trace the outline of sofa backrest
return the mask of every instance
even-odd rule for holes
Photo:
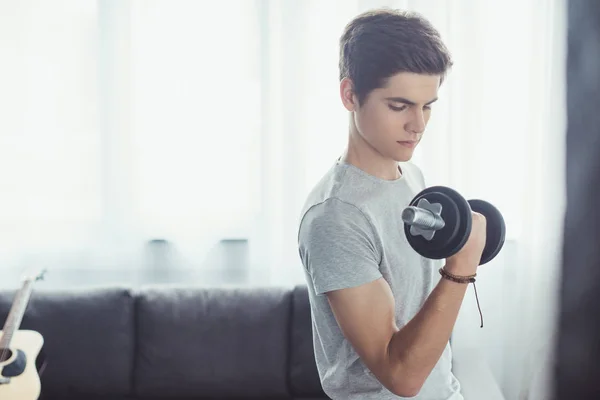
[[[99,288],[88,290],[48,291],[38,290],[33,293],[20,329],[38,330],[45,338],[44,351],[49,363],[42,376],[43,398],[83,398],[87,396],[111,398],[233,398],[324,398],[314,361],[310,312],[306,287],[284,288],[213,288],[157,286],[133,290],[125,288]],[[15,291],[0,292],[0,322],[5,320]]]
[[[122,396],[130,393],[135,350],[134,333],[134,298],[129,290],[122,288],[101,288],[103,289],[58,291],[35,291],[32,295],[20,329],[30,329],[40,332],[45,340],[43,350],[49,362],[42,375],[43,393],[60,398],[91,394],[110,397]],[[5,291],[0,293],[0,319],[4,323],[15,294],[15,291]]]
[[[291,343],[289,373],[290,373],[290,385],[293,395],[297,397],[315,397],[324,396],[317,370],[316,363],[314,357],[312,330],[312,323],[308,291],[306,286],[300,285],[294,288],[292,299],[292,313],[291,334],[290,341]]]
[[[175,289],[170,290],[156,289],[145,289],[138,294],[137,311],[137,347],[135,363],[134,384],[136,394],[144,396],[179,397],[205,396],[210,397],[258,397],[265,396],[282,397],[288,394],[286,382],[288,341],[288,328],[290,321],[291,293],[283,290],[237,289]]]

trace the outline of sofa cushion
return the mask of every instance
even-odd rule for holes
[[[137,296],[137,351],[134,379],[135,393],[141,396],[160,396],[172,398],[199,397],[261,398],[288,397],[287,382],[288,327],[291,307],[291,292],[282,289],[240,288],[147,288],[141,289]]]
[[[81,395],[75,395],[67,397],[63,396],[47,396],[42,393],[41,397],[36,400],[140,400],[130,396],[120,396],[106,395],[102,396],[90,395],[87,394],[83,396]]]
[[[312,322],[310,306],[307,287],[304,285],[299,285],[294,288],[293,295],[292,321],[291,328],[291,337],[290,382],[291,391],[294,396],[313,397],[320,397],[325,396],[319,377],[315,360],[312,332]]]
[[[43,351],[46,357],[47,364],[41,377],[43,397],[82,397],[89,395],[124,396],[132,392],[131,379],[134,348],[133,341],[133,298],[128,290],[119,288],[95,288],[91,290],[48,291],[34,290],[20,328],[41,332],[44,339]],[[0,319],[5,320],[15,295],[15,291],[2,291],[0,295]]]

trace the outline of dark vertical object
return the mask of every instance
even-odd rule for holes
[[[600,399],[600,0],[568,0],[568,42],[567,83],[568,127],[566,143],[566,170],[567,207],[564,230],[561,291],[558,340],[557,344],[554,395],[554,399],[577,400]]]
[[[249,254],[249,247],[247,239],[222,239],[209,253],[203,263],[203,268],[210,274],[217,273],[213,277],[217,282],[231,284],[236,283],[247,283],[250,275]]]

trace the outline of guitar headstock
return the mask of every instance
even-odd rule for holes
[[[40,269],[34,269],[25,273],[22,279],[24,281],[36,281],[43,280],[45,275],[47,271],[44,267]]]

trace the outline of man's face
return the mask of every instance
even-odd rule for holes
[[[436,100],[440,83],[440,76],[423,75],[403,72],[389,78],[385,87],[376,89],[369,93],[361,106],[355,100],[354,121],[359,133],[366,143],[387,159],[392,159],[399,162],[410,160],[416,147],[420,141],[431,114],[431,104]]]

